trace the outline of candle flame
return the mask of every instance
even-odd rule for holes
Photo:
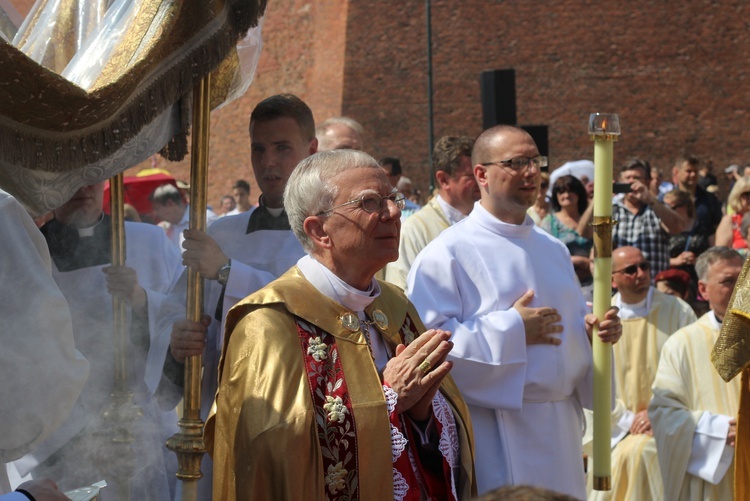
[[[601,128],[606,131],[607,125],[607,120],[608,119],[604,118],[601,124]]]

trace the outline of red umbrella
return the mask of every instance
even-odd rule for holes
[[[152,205],[149,198],[156,188],[164,184],[171,184],[177,187],[176,181],[174,177],[163,174],[155,174],[141,177],[132,176],[124,177],[124,202],[135,207],[139,214],[144,215],[152,215]],[[109,214],[110,187],[108,181],[105,183],[103,205],[104,211]]]

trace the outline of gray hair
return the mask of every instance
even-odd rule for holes
[[[333,125],[340,124],[349,128],[355,132],[360,136],[360,140],[363,140],[364,136],[364,129],[360,123],[349,117],[342,116],[338,117],[331,117],[318,125],[314,131],[319,143],[319,150],[323,150],[328,149],[326,142],[328,140],[325,136],[328,131]],[[322,143],[324,147],[320,147]]]
[[[698,279],[705,282],[707,278],[709,268],[714,264],[721,261],[732,261],[734,260],[743,261],[743,257],[734,249],[724,246],[716,246],[708,249],[701,254],[696,261],[695,268]]]
[[[166,205],[171,200],[178,204],[183,203],[184,199],[182,194],[177,187],[171,184],[163,184],[156,188],[150,197],[150,200],[161,205]]]
[[[350,169],[369,167],[380,169],[376,160],[366,153],[356,150],[331,150],[319,152],[306,158],[299,163],[289,178],[284,191],[284,207],[289,219],[291,228],[305,250],[310,253],[313,249],[312,241],[304,231],[304,222],[307,217],[324,212],[331,208],[338,193],[338,187],[330,183],[331,179],[337,175]]]

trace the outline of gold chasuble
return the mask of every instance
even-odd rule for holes
[[[615,365],[615,381],[617,404],[614,419],[618,420],[624,408],[635,413],[646,410],[652,396],[651,388],[656,374],[662,347],[671,334],[697,320],[689,304],[654,289],[649,316],[622,320],[623,334],[619,342],[613,346]],[[663,499],[663,485],[657,457],[655,440],[647,434],[629,434],[618,443],[612,451],[612,491],[592,491],[589,500],[634,500]]]
[[[228,314],[219,372],[219,387],[211,414],[206,423],[205,442],[214,463],[214,499],[225,501],[256,499],[315,500],[332,499],[388,500],[399,498],[394,491],[395,456],[400,443],[391,440],[392,426],[388,415],[393,400],[387,399],[366,338],[361,330],[352,331],[351,319],[357,315],[320,293],[295,266],[280,278],[236,305]],[[397,344],[425,330],[413,306],[395,286],[380,282],[381,294],[364,310],[393,352]],[[459,453],[453,477],[458,499],[468,499],[476,492],[474,484],[472,430],[467,409],[453,381],[448,376],[441,387],[443,410],[452,412]],[[315,362],[326,358],[334,368],[327,388],[311,391]],[[434,405],[436,421],[443,421],[439,407]],[[346,389],[346,395],[338,396],[342,387]],[[440,450],[444,453],[444,445],[441,434]]]

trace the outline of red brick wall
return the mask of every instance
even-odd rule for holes
[[[750,16],[750,6],[739,0],[672,2],[635,1],[625,2],[510,0],[432,0],[435,138],[445,134],[478,134],[482,129],[479,75],[483,70],[515,68],[519,124],[548,124],[552,167],[572,159],[591,158],[593,149],[585,130],[589,112],[619,112],[624,135],[614,148],[616,165],[638,154],[666,171],[677,155],[686,150],[712,161],[720,172],[727,164],[750,162],[748,59],[749,38],[746,21]],[[318,121],[341,112],[361,121],[366,129],[366,149],[375,156],[392,155],[401,157],[407,174],[423,189],[428,183],[427,163],[428,147],[425,5],[424,1],[361,0],[271,0],[265,19],[263,52],[254,84],[242,99],[212,114],[209,201],[215,205],[236,178],[252,180],[247,133],[248,114],[257,101],[273,93],[291,92],[308,101]],[[165,166],[178,177],[187,178],[187,163]]]
[[[740,1],[687,2],[683,3],[640,1],[613,3],[568,1],[550,2],[523,0],[499,1],[474,0],[458,2],[432,1],[435,135],[463,133],[477,134],[481,131],[480,74],[483,70],[515,68],[519,124],[549,124],[551,166],[558,166],[571,159],[591,158],[593,149],[586,132],[588,114],[594,112],[619,112],[623,133],[615,148],[615,164],[619,164],[638,154],[665,170],[672,166],[675,157],[685,149],[713,162],[719,171],[730,163],[750,162],[748,59],[744,56],[750,44],[746,21],[750,13],[750,6]],[[351,2],[349,31],[359,35],[348,39],[344,112],[360,117],[373,136],[373,153],[401,156],[408,175],[422,184],[426,183],[427,121],[424,2]]]

